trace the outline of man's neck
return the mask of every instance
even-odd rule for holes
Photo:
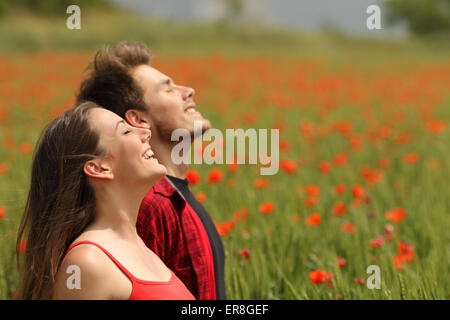
[[[172,147],[173,147],[171,143],[161,143],[154,141],[150,141],[152,148],[153,153],[154,152],[155,156],[161,164],[165,166],[167,170],[167,175],[183,179],[188,168],[188,165],[183,163],[181,164],[177,164],[173,163],[171,155]]]

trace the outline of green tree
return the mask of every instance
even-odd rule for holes
[[[412,33],[420,35],[426,35],[440,33],[450,33],[450,0],[386,0],[386,6],[388,10],[387,20],[389,24],[394,24],[398,22],[407,22]]]
[[[225,8],[225,19],[228,21],[235,21],[239,19],[242,15],[244,11],[245,7],[244,2],[243,0],[222,0],[222,2]]]

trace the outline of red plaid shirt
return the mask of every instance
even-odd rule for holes
[[[198,231],[198,217],[193,209],[167,180],[167,178],[163,178],[155,184],[145,197],[141,205],[137,221],[137,232],[147,246],[157,254],[166,265],[177,275],[196,298],[201,300],[216,299],[214,272],[209,272],[213,267],[212,254],[205,254],[211,251],[209,241],[203,241]],[[200,221],[201,232],[207,233]]]

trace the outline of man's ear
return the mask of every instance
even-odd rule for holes
[[[110,168],[107,164],[103,163],[98,160],[90,160],[85,163],[83,170],[88,177],[95,178],[110,180],[114,180],[114,175]]]
[[[125,115],[125,119],[131,126],[136,127],[150,129],[150,124],[147,120],[143,115],[143,111],[141,111],[133,109],[130,109],[126,111]]]

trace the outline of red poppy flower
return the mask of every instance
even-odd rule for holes
[[[406,210],[403,208],[399,207],[385,213],[385,217],[389,220],[393,222],[399,222],[403,220],[406,216]]]
[[[29,142],[22,142],[19,146],[19,152],[25,154],[31,153],[31,152],[33,148],[32,144]]]
[[[339,152],[333,159],[333,164],[337,166],[341,166],[348,162],[348,157],[346,153],[342,152]]]
[[[427,126],[428,130],[434,133],[439,133],[444,131],[446,127],[445,123],[442,121],[434,120],[427,122]]]
[[[412,153],[408,153],[404,154],[402,159],[404,163],[408,164],[412,164],[417,162],[419,159],[419,154],[415,152],[410,152]]]
[[[370,167],[366,166],[365,166],[361,169],[360,173],[363,178],[367,183],[367,184],[372,185],[380,181],[383,175],[381,171],[376,169],[371,169]]]
[[[228,234],[235,226],[235,223],[233,222],[225,222],[218,225],[216,225],[216,228],[219,234],[219,235],[224,236]]]
[[[313,125],[310,121],[306,120],[302,120],[300,123],[299,128],[301,132],[305,137],[309,138],[313,135],[314,131],[314,129]]]
[[[208,183],[210,184],[217,183],[221,181],[223,177],[222,171],[218,168],[214,168],[209,171],[208,179]]]
[[[397,144],[404,144],[410,141],[411,137],[411,135],[409,133],[405,132],[401,132],[397,134],[394,140]]]
[[[311,272],[310,271],[309,276],[310,280],[315,284],[319,285],[326,281],[327,281],[330,283],[332,279],[332,273],[328,273],[322,270],[315,270]]]
[[[360,136],[356,134],[352,134],[349,138],[350,146],[352,150],[353,151],[357,152],[357,151],[361,150],[362,144],[362,140],[361,136]]]
[[[319,270],[315,270],[311,272],[310,271],[309,276],[310,280],[315,284],[320,284],[327,280],[327,274],[325,271]]]
[[[379,236],[375,238],[370,241],[370,245],[372,248],[376,248],[380,247],[384,244],[383,239],[383,237],[381,236]]]
[[[414,252],[415,247],[405,242],[401,241],[397,243],[397,247],[399,252],[403,254],[409,254],[413,252]]]
[[[229,172],[236,172],[238,170],[239,166],[240,165],[236,163],[232,163],[227,165]]]
[[[273,212],[274,208],[274,204],[271,202],[265,202],[258,207],[258,211],[263,214],[271,214]]]
[[[280,150],[282,151],[286,151],[286,152],[290,150],[291,149],[291,145],[289,141],[285,140],[280,140],[279,145]]]
[[[397,247],[399,252],[398,253],[393,259],[395,267],[401,270],[402,269],[401,264],[404,263],[410,263],[413,259],[417,259],[417,257],[414,253],[414,247],[405,242],[398,242]]]
[[[320,161],[322,162],[319,162],[318,167],[320,171],[324,174],[328,174],[331,170],[331,166],[328,162],[324,161]]]
[[[343,184],[339,184],[334,187],[334,193],[337,195],[339,195],[345,192],[346,188],[347,187]]]
[[[297,168],[297,166],[296,162],[290,159],[281,159],[280,162],[280,166],[283,171],[288,174],[292,174],[296,172]]]
[[[304,204],[305,207],[309,207],[314,206],[318,204],[318,198],[314,196],[310,196],[305,199]]]
[[[198,200],[201,204],[202,203],[206,200],[206,195],[203,191],[199,191],[196,195],[197,202]]]
[[[254,185],[253,183],[254,188],[258,189],[262,189],[267,187],[269,184],[269,180],[266,178],[258,178],[254,180]]]
[[[336,261],[337,259],[337,263],[340,268],[344,267],[346,264],[346,259],[341,257],[337,256]]]
[[[354,198],[361,198],[363,197],[365,193],[363,187],[357,184],[354,184],[352,188],[352,194]]]
[[[387,224],[386,226],[385,224],[384,230],[385,234],[392,234],[394,232],[394,228],[391,224]]]
[[[311,226],[315,226],[319,225],[321,221],[321,217],[319,213],[312,213],[311,215],[307,217],[306,222],[307,225]]]
[[[351,132],[353,128],[353,126],[352,122],[344,120],[345,121],[340,121],[333,123],[333,130],[344,135]]]
[[[7,173],[8,171],[8,165],[7,167],[6,163],[2,162],[0,164],[0,174],[2,174],[2,175]]]
[[[0,219],[4,217],[6,213],[6,209],[2,207],[0,207]]]
[[[243,207],[237,210],[233,213],[233,222],[237,223],[238,222],[244,219],[246,220],[248,216],[249,212],[248,208],[247,207]]]
[[[340,216],[346,213],[347,209],[347,205],[346,207],[345,203],[338,201],[334,206],[332,210],[332,214],[335,216]]]
[[[239,256],[243,257],[246,261],[249,258],[250,254],[250,250],[246,248],[243,249],[238,251],[238,256]]]
[[[318,196],[320,193],[320,187],[316,185],[312,184],[306,186],[306,192],[311,196]]]
[[[197,171],[193,169],[189,169],[185,174],[185,178],[188,180],[190,185],[194,185],[198,184],[200,180],[200,176],[198,172]]]
[[[355,232],[355,227],[352,223],[348,222],[348,223],[341,224],[340,228],[342,232],[350,233],[350,234]]]

